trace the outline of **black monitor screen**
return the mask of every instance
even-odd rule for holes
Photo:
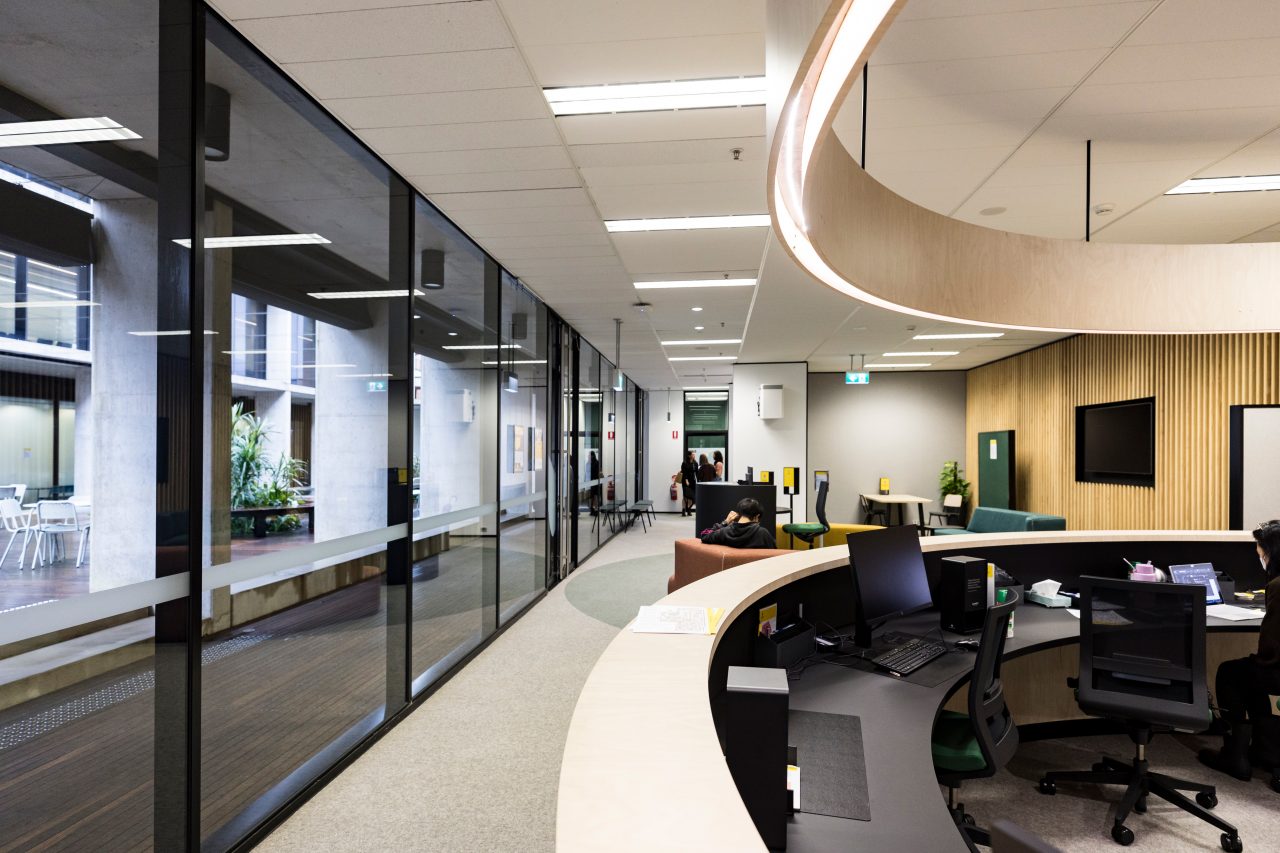
[[[847,538],[860,623],[867,624],[901,613],[909,613],[929,607],[932,601],[917,530],[913,524],[863,532]]]
[[[1154,443],[1155,427],[1154,398],[1121,403],[1078,407],[1076,419],[1077,480],[1088,482],[1105,482],[1141,485],[1154,485],[1155,462]]]

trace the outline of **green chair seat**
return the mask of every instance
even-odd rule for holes
[[[986,764],[967,715],[950,711],[943,711],[934,726],[931,746],[934,765],[941,770],[955,772],[977,771],[985,768]]]
[[[824,533],[829,529],[821,523],[790,523],[783,525],[782,529],[784,533],[795,535],[812,535],[816,536]]]

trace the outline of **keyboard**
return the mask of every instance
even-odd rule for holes
[[[911,673],[947,652],[945,644],[916,638],[908,641],[887,650],[871,659],[872,663],[902,677]]]

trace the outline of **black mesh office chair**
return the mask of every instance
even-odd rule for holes
[[[1132,764],[1104,756],[1090,771],[1053,771],[1040,780],[1040,793],[1054,794],[1058,783],[1119,784],[1127,788],[1117,807],[1111,834],[1116,843],[1129,846],[1135,837],[1124,824],[1130,812],[1145,813],[1148,794],[1158,796],[1222,830],[1221,848],[1229,853],[1244,849],[1235,827],[1208,811],[1217,804],[1215,787],[1149,771],[1146,749],[1154,734],[1175,731],[1202,732],[1210,723],[1205,666],[1205,589],[1201,586],[1082,577],[1080,582],[1081,604],[1080,676],[1076,684],[1078,705],[1088,715],[1121,720],[1136,748]],[[1183,795],[1182,790],[1196,792],[1195,802]]]
[[[938,781],[948,788],[948,808],[971,848],[973,844],[992,845],[989,832],[976,826],[976,822],[957,801],[957,793],[963,780],[991,777],[1013,757],[1018,745],[1017,728],[1004,702],[1000,671],[1008,623],[1017,603],[1016,599],[988,608],[969,688],[968,715],[944,711],[935,723],[932,738],[932,754]]]

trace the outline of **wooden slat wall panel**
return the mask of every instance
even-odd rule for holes
[[[1065,516],[1071,529],[1225,529],[1228,523],[1228,452],[1229,406],[1241,404],[1280,404],[1280,334],[1131,336],[1080,335],[968,372],[966,465],[980,504],[980,485],[977,481],[978,432],[1009,429],[1016,430],[1018,507],[1022,509]],[[1075,482],[1074,465],[1074,407],[1149,396],[1157,398],[1156,488]]]

